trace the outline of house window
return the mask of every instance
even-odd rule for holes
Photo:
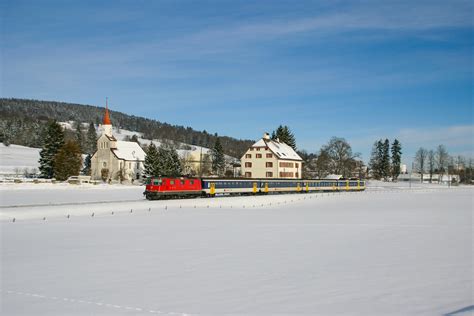
[[[287,178],[291,177],[292,178],[294,177],[294,173],[292,172],[280,172],[280,177],[283,178]]]
[[[280,167],[285,168],[293,168],[294,164],[290,162],[280,162],[279,165]]]
[[[273,163],[271,162],[266,162],[266,167],[268,168],[272,168],[273,167]]]
[[[256,154],[256,158],[262,158],[262,154]]]
[[[266,172],[266,177],[269,178],[273,177],[273,172]]]
[[[266,156],[266,158],[273,158],[273,154],[269,153],[267,153]]]
[[[247,178],[251,178],[252,177],[252,173],[250,172],[245,172],[245,177]]]
[[[297,171],[295,174],[296,179],[297,178],[299,178],[299,173]]]
[[[260,147],[259,147],[255,149],[258,151],[260,151]]]
[[[251,146],[250,151],[253,151],[255,149],[252,147]]]
[[[252,167],[252,163],[250,162],[245,162],[245,167],[247,168],[251,168]]]
[[[253,156],[251,154],[247,154],[246,153],[245,158],[250,158]]]
[[[299,164],[297,163],[295,163],[295,168],[299,168]]]
[[[103,162],[103,166],[104,168],[107,167],[107,163],[105,162]]]

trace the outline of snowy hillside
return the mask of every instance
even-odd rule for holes
[[[399,189],[371,190],[361,193],[322,194],[299,194],[162,201],[144,201],[138,186],[122,197],[136,200],[127,202],[71,204],[94,194],[94,189],[83,188],[83,193],[58,187],[52,190],[41,184],[37,189],[37,203],[45,192],[72,198],[69,205],[1,208],[2,260],[1,313],[7,315],[27,314],[48,315],[301,315],[468,315],[472,309],[472,188],[444,189]],[[11,203],[29,203],[19,194],[11,199]],[[110,186],[115,192],[125,193],[124,187]],[[15,188],[3,187],[3,194],[10,195]]]
[[[11,145],[7,147],[3,144],[0,144],[0,175],[4,174],[13,175],[18,174],[22,175],[26,167],[30,173],[34,169],[38,170],[39,165],[38,163],[39,157],[39,153],[40,149],[27,147],[16,145]]]

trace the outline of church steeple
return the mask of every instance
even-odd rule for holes
[[[106,98],[106,105],[105,114],[103,120],[103,125],[111,125],[111,123],[108,110],[108,98]]]
[[[106,105],[102,128],[103,128],[104,134],[110,137],[112,137],[112,125],[110,119],[108,108],[108,98],[106,98]]]

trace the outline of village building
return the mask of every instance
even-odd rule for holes
[[[91,178],[94,180],[100,180],[109,181],[113,180],[124,181],[132,181],[141,179],[143,171],[143,166],[146,154],[137,142],[119,141],[112,135],[112,126],[108,110],[107,104],[103,120],[103,124],[98,127],[102,134],[97,141],[97,150],[93,155],[91,159]]]
[[[302,178],[302,158],[297,154],[293,148],[278,140],[272,140],[267,132],[265,133],[262,139],[261,139],[251,146],[241,158],[241,169],[242,175],[246,178],[251,178],[300,179]]]

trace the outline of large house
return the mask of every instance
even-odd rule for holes
[[[278,140],[272,140],[267,132],[265,133],[262,139],[253,144],[241,158],[241,165],[242,175],[247,178],[259,178],[300,179],[302,176],[302,158],[288,145]]]
[[[115,180],[126,180],[131,181],[140,179],[142,177],[144,160],[146,155],[142,148],[135,142],[119,141],[112,135],[112,125],[110,119],[107,104],[106,107],[103,123],[98,129],[102,131],[102,135],[97,139],[97,150],[93,155],[91,159],[91,175],[92,179],[97,180],[101,179],[106,181]]]

